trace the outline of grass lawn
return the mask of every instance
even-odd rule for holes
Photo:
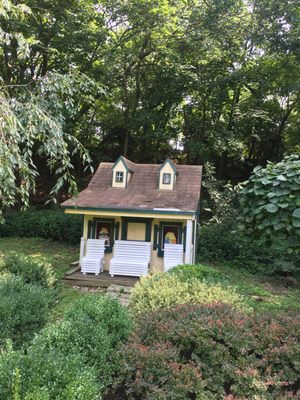
[[[246,304],[258,311],[264,311],[283,312],[292,309],[299,309],[300,303],[300,287],[294,288],[286,288],[282,278],[276,277],[254,275],[244,270],[222,265],[212,267],[221,271],[229,284],[235,286],[237,291],[244,296]],[[11,251],[15,251],[36,257],[45,257],[53,266],[58,279],[62,277],[65,272],[70,269],[70,263],[78,260],[79,256],[79,244],[76,246],[69,245],[37,238],[0,238],[0,263],[4,254]],[[72,302],[81,296],[86,295],[83,291],[72,288],[63,284],[60,292],[57,304],[53,311],[53,318],[55,319],[60,317]]]

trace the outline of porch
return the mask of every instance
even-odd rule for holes
[[[180,261],[175,265],[184,263],[189,264],[194,263],[195,257],[197,221],[194,215],[191,219],[190,215],[167,214],[163,212],[147,216],[143,213],[133,216],[129,214],[115,212],[114,215],[99,214],[94,213],[88,215],[84,215],[84,227],[83,234],[80,245],[80,266],[87,253],[87,244],[90,239],[102,239],[105,243],[104,255],[101,265],[101,271],[109,271],[113,275],[126,275],[139,276],[147,274],[149,272],[162,272],[167,269],[165,253],[165,245],[172,245],[176,244],[181,250],[181,254]],[[144,265],[142,269],[137,265],[144,261],[148,265]],[[146,250],[144,245],[149,245]]]
[[[139,279],[138,277],[126,276],[117,276],[111,277],[108,271],[104,271],[97,276],[94,274],[89,274],[83,275],[80,270],[80,266],[66,273],[62,280],[62,282],[67,284],[71,286],[88,287],[95,288],[101,288],[105,289],[113,285],[124,286],[129,287],[133,287]]]

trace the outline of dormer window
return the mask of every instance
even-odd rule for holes
[[[176,167],[173,162],[169,159],[168,159],[160,166],[159,170],[158,189],[161,190],[174,190],[175,188],[176,179],[178,174],[176,168]]]
[[[123,182],[124,176],[124,172],[118,171],[116,173],[116,182],[121,183]]]
[[[169,173],[163,173],[163,184],[164,184],[168,185],[171,184],[171,174]]]
[[[122,156],[120,156],[114,164],[112,168],[112,187],[119,188],[126,188],[134,172],[134,168],[135,164],[129,160],[128,160]]]

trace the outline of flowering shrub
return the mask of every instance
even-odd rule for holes
[[[120,354],[122,358],[121,368],[123,372],[120,381],[125,389],[129,399],[164,400],[190,399],[205,400],[234,400],[259,399],[263,400],[286,399],[299,399],[300,393],[299,369],[300,351],[299,345],[300,337],[300,316],[279,316],[275,318],[267,315],[246,315],[228,305],[219,303],[208,305],[179,305],[170,309],[157,310],[142,314],[137,317],[136,325],[128,344],[121,349]]]
[[[237,293],[233,287],[228,286],[224,287],[217,283],[211,284],[207,282],[196,279],[182,279],[186,275],[179,272],[183,270],[178,270],[178,273],[159,273],[143,277],[135,286],[132,291],[130,302],[131,306],[135,312],[142,312],[151,309],[158,309],[173,306],[177,304],[192,303],[210,303],[219,301],[235,305],[241,308],[245,307],[243,304],[243,297]]]

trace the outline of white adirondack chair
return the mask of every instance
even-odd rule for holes
[[[103,263],[105,247],[105,239],[87,239],[86,250],[85,256],[82,258],[81,267],[81,271],[83,274],[90,273],[95,273],[95,275],[99,275],[100,272],[103,272]]]
[[[129,241],[117,240],[114,244],[114,255],[110,262],[109,272],[112,277],[115,275],[138,276],[147,275],[150,261],[151,249],[151,242]]]
[[[183,244],[165,244],[164,247],[164,271],[167,271],[175,266],[183,264]]]

